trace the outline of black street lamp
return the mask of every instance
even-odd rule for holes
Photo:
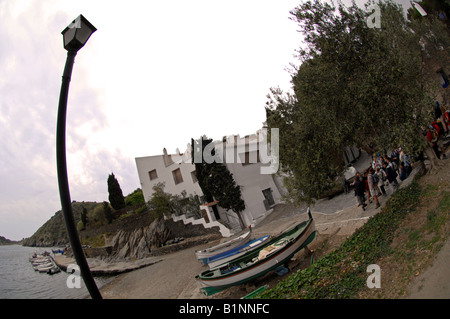
[[[58,180],[61,203],[67,231],[74,256],[77,263],[80,268],[81,275],[92,298],[95,299],[101,299],[102,297],[95,282],[91,273],[83,251],[76,227],[72,209],[68,182],[67,171],[65,145],[65,132],[68,94],[70,81],[75,57],[79,49],[83,47],[89,38],[97,29],[81,14],[66,28],[62,31],[64,43],[64,47],[68,52],[63,75],[59,102],[57,122],[56,143],[57,166]]]

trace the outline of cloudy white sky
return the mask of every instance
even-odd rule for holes
[[[168,1],[144,0],[124,1],[0,0],[0,235],[15,240],[30,236],[61,207],[57,183],[55,146],[58,99],[66,53],[63,48],[61,31],[81,13],[98,29],[77,55],[69,93],[67,127],[67,154],[69,183],[72,201],[108,201],[106,180],[111,171],[116,175],[125,195],[140,187],[134,157],[162,154],[164,146],[171,154],[178,148],[183,152],[191,137],[197,138],[204,134],[216,139],[233,134],[247,135],[259,130],[265,118],[264,106],[269,88],[278,86],[285,90],[290,89],[289,63],[296,64],[295,51],[302,43],[295,23],[289,19],[289,12],[302,0],[172,0]]]

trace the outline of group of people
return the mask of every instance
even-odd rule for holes
[[[436,101],[434,108],[434,119],[427,129],[426,136],[432,147],[438,159],[440,159],[442,154],[445,158],[443,143],[444,136],[449,133],[450,123],[450,111]]]
[[[376,204],[375,208],[380,208],[379,197],[382,196],[386,196],[386,191],[385,186],[391,185],[394,191],[399,185],[397,177],[402,181],[408,177],[412,170],[411,164],[409,156],[405,154],[401,147],[400,147],[393,151],[390,156],[382,156],[379,154],[373,156],[371,166],[362,173],[357,172],[354,182],[350,185],[354,187],[355,195],[358,200],[358,207],[361,206],[364,211],[367,206],[366,201],[366,193],[370,204],[374,200]]]
[[[401,145],[388,156],[382,156],[379,154],[373,156],[371,166],[361,174],[357,171],[355,179],[351,184],[344,180],[344,190],[349,193],[349,186],[353,186],[359,205],[364,211],[367,206],[366,201],[366,194],[370,204],[374,200],[376,204],[375,208],[379,208],[380,204],[378,198],[381,196],[386,196],[386,191],[385,186],[391,185],[394,192],[399,185],[398,178],[402,181],[408,177],[412,170],[410,157],[402,150]],[[426,136],[438,158],[443,154],[443,148],[442,141],[446,136],[450,136],[450,110],[448,110],[436,101],[434,107],[434,121],[429,125]]]

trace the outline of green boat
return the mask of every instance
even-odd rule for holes
[[[266,244],[261,247],[212,270],[205,271],[195,277],[203,288],[224,288],[241,284],[265,274],[288,262],[293,256],[297,252],[308,245],[315,238],[316,232],[313,218],[308,208],[308,220],[300,223],[289,229],[280,235],[273,238]]]

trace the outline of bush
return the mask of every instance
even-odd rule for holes
[[[138,188],[133,192],[130,194],[125,198],[125,202],[126,206],[133,206],[145,203],[145,202],[142,190]]]
[[[107,220],[106,220],[104,212],[103,203],[96,206],[95,206],[94,210],[90,211],[88,214],[89,225],[95,227],[99,227],[107,224]]]
[[[85,227],[82,221],[79,221],[77,224],[77,230],[80,231],[85,229]]]

